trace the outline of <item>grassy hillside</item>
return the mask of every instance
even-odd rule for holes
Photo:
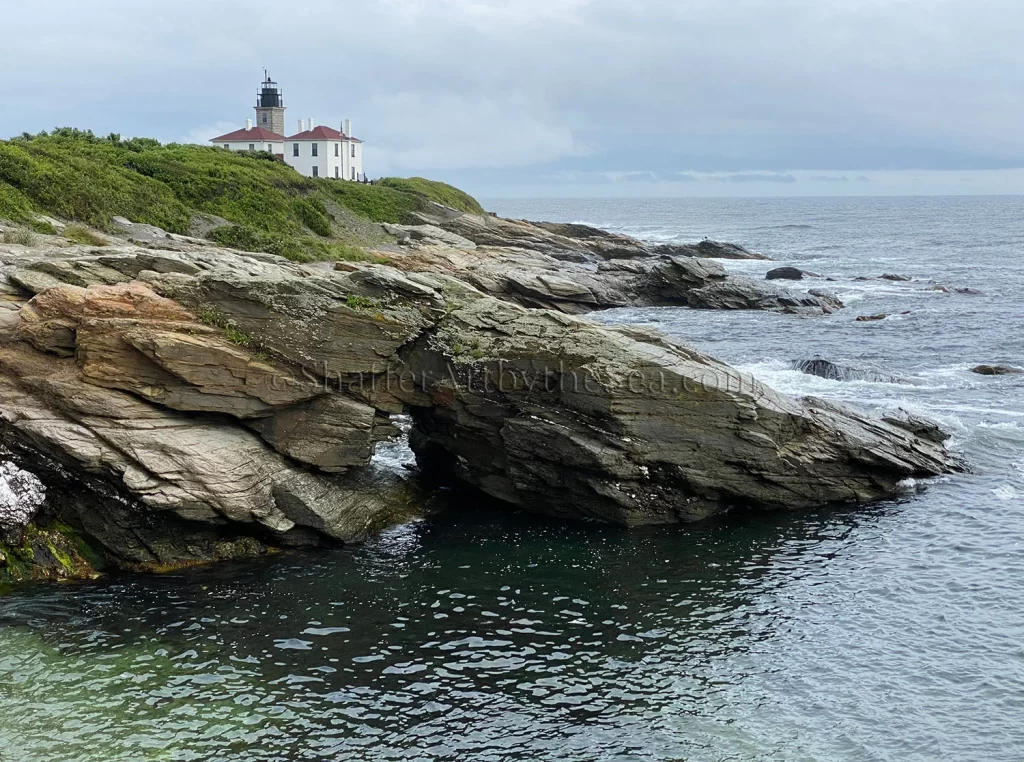
[[[272,155],[259,152],[231,152],[211,147],[159,143],[148,139],[122,140],[118,135],[99,138],[91,133],[62,127],[50,134],[28,135],[0,143],[0,218],[31,223],[33,211],[110,230],[113,216],[122,216],[182,234],[196,231],[196,221],[211,215],[229,222],[212,228],[207,237],[224,245],[279,254],[298,260],[359,258],[357,245],[366,241],[352,221],[402,223],[412,212],[429,210],[432,201],[479,214],[483,211],[473,198],[451,186],[419,178],[389,178],[373,185],[301,176]]]
[[[473,197],[453,186],[419,177],[412,178],[385,178],[380,181],[380,185],[421,196],[429,200],[457,210],[481,215],[486,212]]]

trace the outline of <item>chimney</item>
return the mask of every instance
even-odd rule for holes
[[[245,128],[247,131],[252,129],[252,120],[250,119],[246,119],[245,126]]]
[[[315,126],[314,120],[311,118],[309,118],[308,123],[308,129],[312,130]]]
[[[298,132],[300,133],[305,131],[305,127],[304,125],[305,123],[303,119],[299,119],[298,122]]]
[[[352,137],[352,124],[350,119],[345,119],[343,123],[343,128],[342,132],[348,137]]]

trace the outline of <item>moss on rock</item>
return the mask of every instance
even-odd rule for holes
[[[69,526],[56,522],[42,527],[30,524],[25,531],[22,542],[18,545],[11,545],[0,542],[0,589],[12,583],[25,581],[90,579],[96,577],[103,565],[101,556],[94,550]]]

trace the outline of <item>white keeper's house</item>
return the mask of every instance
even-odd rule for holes
[[[252,119],[246,119],[245,128],[211,139],[214,145],[228,150],[243,151],[265,151],[275,154],[304,176],[360,181],[367,179],[363,170],[362,141],[352,135],[351,120],[347,119],[340,125],[341,129],[315,125],[313,119],[298,121],[298,131],[290,136],[285,136],[285,109],[282,90],[267,76],[262,83],[257,99],[255,125]]]

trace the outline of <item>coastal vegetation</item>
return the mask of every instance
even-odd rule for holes
[[[485,214],[484,210],[473,197],[453,186],[419,177],[411,178],[385,178],[380,181],[381,185],[421,196],[429,200],[460,211],[476,214]]]
[[[0,240],[6,244],[13,244],[25,246],[33,246],[36,241],[36,236],[31,230],[9,230],[4,232]]]
[[[60,128],[48,133],[28,134],[0,143],[0,218],[21,223],[41,233],[55,232],[34,216],[41,213],[81,224],[70,229],[73,239],[92,246],[106,243],[88,230],[114,231],[113,218],[118,216],[180,234],[202,235],[221,245],[276,254],[298,261],[370,259],[361,246],[380,242],[373,225],[357,223],[409,223],[412,213],[428,211],[437,203],[476,213],[484,212],[476,200],[452,186],[419,178],[387,178],[370,185],[301,175],[268,152],[231,152],[212,147],[161,143],[147,138],[122,139],[117,133],[104,137],[73,128]]]
[[[91,246],[97,246],[101,247],[107,245],[107,241],[92,231],[86,226],[80,223],[74,223],[66,226],[62,233],[64,237],[81,244]]]

